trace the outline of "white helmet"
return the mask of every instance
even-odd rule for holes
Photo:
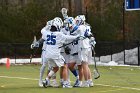
[[[75,24],[75,19],[72,17],[68,17],[65,21],[70,24]]]
[[[74,30],[72,29],[76,26],[76,22],[74,18],[73,17],[69,17],[65,20],[68,24],[69,30]]]
[[[47,21],[46,25],[49,26],[51,26],[53,21],[54,20],[49,20],[51,21]]]
[[[56,16],[53,20],[52,25],[53,25],[58,29],[56,30],[60,30],[63,25],[63,22],[61,18],[57,17]]]
[[[75,17],[76,23],[77,25],[81,25],[81,24],[85,23],[86,17],[85,19],[85,15],[79,15]]]

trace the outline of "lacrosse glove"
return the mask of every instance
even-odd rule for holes
[[[94,48],[96,44],[96,42],[94,37],[91,37],[89,42],[91,46],[92,45]]]
[[[64,48],[66,54],[70,54],[71,49],[67,46]]]
[[[39,47],[39,42],[36,42],[31,44],[31,49],[34,49],[35,47]]]

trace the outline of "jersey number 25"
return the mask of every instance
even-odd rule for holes
[[[55,35],[47,35],[47,44],[50,45],[55,45],[56,43],[56,39],[55,41],[56,37]]]

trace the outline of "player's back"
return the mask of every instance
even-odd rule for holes
[[[62,46],[66,39],[64,35],[62,35],[64,34],[60,32],[56,32],[46,31],[43,35],[43,37],[41,37],[45,40],[46,46],[46,57],[49,58],[58,58],[60,54],[60,50],[62,50],[58,47]]]

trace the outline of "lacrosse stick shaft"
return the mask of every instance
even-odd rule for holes
[[[64,47],[73,43],[74,41],[71,42],[66,44],[65,44],[59,47],[60,48]]]
[[[94,64],[95,62],[94,67],[94,76],[96,73],[96,77],[93,78],[97,79],[101,76],[100,75],[98,71],[95,58],[95,53],[96,55],[95,50],[93,45],[92,48],[94,59]]]

